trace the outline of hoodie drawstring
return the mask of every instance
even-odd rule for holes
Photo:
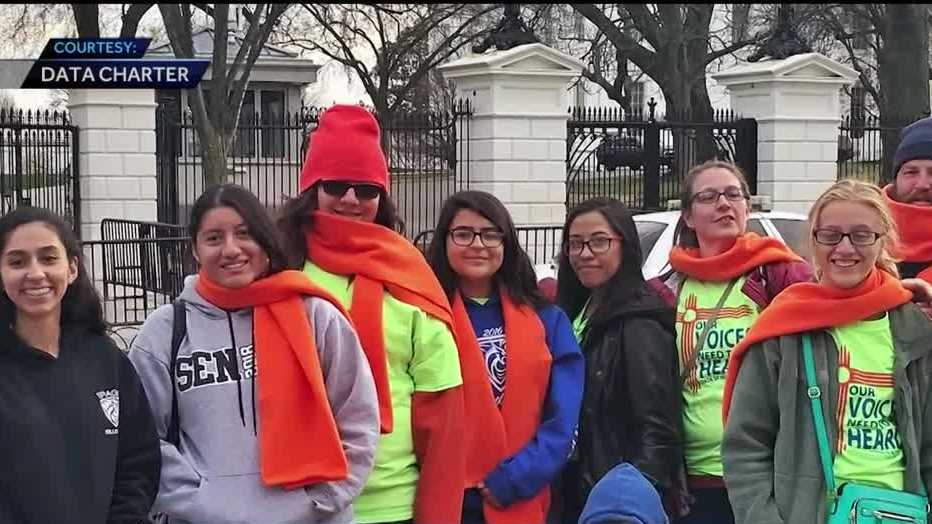
[[[241,373],[238,369],[236,374],[238,394],[239,414],[243,425],[245,428],[246,424],[244,413],[241,385]],[[232,317],[230,313],[226,312],[228,321],[228,325],[232,346],[238,357],[238,348],[235,340],[235,336],[232,321]]]
[[[255,354],[256,350],[255,341],[255,332],[253,329],[252,345],[254,360],[253,374],[251,384],[252,404],[251,402],[252,410],[252,417],[253,421],[254,435],[258,436],[257,431],[256,402],[256,397],[255,392],[257,376],[256,373],[258,369],[257,364],[257,357]]]

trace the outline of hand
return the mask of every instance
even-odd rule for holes
[[[477,487],[484,500],[488,503],[494,507],[498,509],[504,509],[503,507],[490,491],[485,485],[484,483],[480,483]]]
[[[907,289],[913,292],[913,299],[926,315],[932,318],[932,285],[922,279],[912,278],[901,280],[902,285]]]

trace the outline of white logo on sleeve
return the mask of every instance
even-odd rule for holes
[[[119,391],[115,389],[96,392],[96,395],[99,400],[102,411],[107,419],[113,427],[105,430],[105,434],[110,435],[118,434],[119,416]]]

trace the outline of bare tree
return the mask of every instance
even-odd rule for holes
[[[239,49],[235,57],[228,56],[228,40],[231,30],[229,4],[215,4],[212,8],[208,7],[204,10],[213,20],[213,37],[212,76],[209,82],[209,98],[205,94],[204,83],[189,91],[188,104],[192,112],[195,127],[202,150],[201,154],[206,185],[220,183],[225,179],[227,168],[227,157],[231,149],[247,84],[253,67],[282,13],[288,8],[288,4],[257,4],[254,9],[243,11],[248,26],[241,40]],[[194,58],[192,25],[193,13],[193,4],[159,4],[172,49],[178,58]]]
[[[858,84],[870,97],[878,111],[882,128],[883,160],[883,174],[891,176],[893,154],[899,140],[897,129],[917,118],[930,113],[929,92],[929,12],[927,6],[912,4],[801,4],[800,9],[805,13],[803,29],[820,47],[826,54],[837,54],[840,47],[840,58],[858,72]]]
[[[486,17],[498,7],[493,4],[303,4],[286,14],[274,40],[275,45],[295,46],[308,51],[317,52],[343,65],[358,76],[371,100],[377,114],[385,118],[400,110],[421,106],[434,96],[438,89],[448,95],[440,76],[435,73],[435,67],[461,52],[464,47],[476,41],[489,27]]]
[[[101,28],[100,4],[70,4],[72,9],[79,37],[102,37]],[[142,18],[156,3],[143,3],[141,4],[123,4],[119,36],[124,37],[132,37],[136,35]]]
[[[667,112],[693,116],[698,119],[706,118],[713,113],[706,84],[706,70],[709,64],[759,41],[759,35],[747,36],[730,42],[710,29],[715,4],[617,4],[604,8],[602,4],[572,4],[573,8],[596,28],[595,34],[589,38],[593,49],[588,56],[590,65],[584,72],[584,76],[604,88],[609,96],[626,106],[627,99],[623,89],[627,75],[626,61],[629,61],[658,84],[666,102]],[[608,61],[614,61],[614,67],[608,67]]]

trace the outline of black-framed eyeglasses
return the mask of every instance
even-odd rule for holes
[[[712,204],[717,202],[720,196],[724,195],[727,200],[731,202],[736,202],[747,199],[748,197],[741,188],[735,187],[728,187],[725,191],[720,191],[713,189],[708,189],[697,193],[692,196],[692,201],[702,204]]]
[[[610,250],[613,240],[621,241],[620,237],[598,236],[585,241],[577,239],[571,239],[564,245],[564,252],[568,255],[581,255],[586,246],[594,254],[599,254],[604,253]]]
[[[474,242],[476,237],[479,237],[481,242],[484,247],[498,247],[502,245],[504,240],[504,235],[500,230],[493,228],[485,228],[480,230],[476,230],[466,227],[459,227],[451,230],[449,234],[454,244],[464,247],[470,247]]]
[[[813,237],[817,243],[831,246],[838,245],[843,239],[847,237],[852,245],[859,246],[873,246],[881,236],[885,234],[866,230],[855,231],[848,233],[843,233],[839,231],[828,229],[818,229],[813,232]]]
[[[363,183],[352,183],[341,181],[325,181],[320,184],[324,192],[331,196],[339,198],[343,197],[350,188],[353,188],[357,198],[361,200],[371,200],[379,196],[381,189],[379,186]]]

